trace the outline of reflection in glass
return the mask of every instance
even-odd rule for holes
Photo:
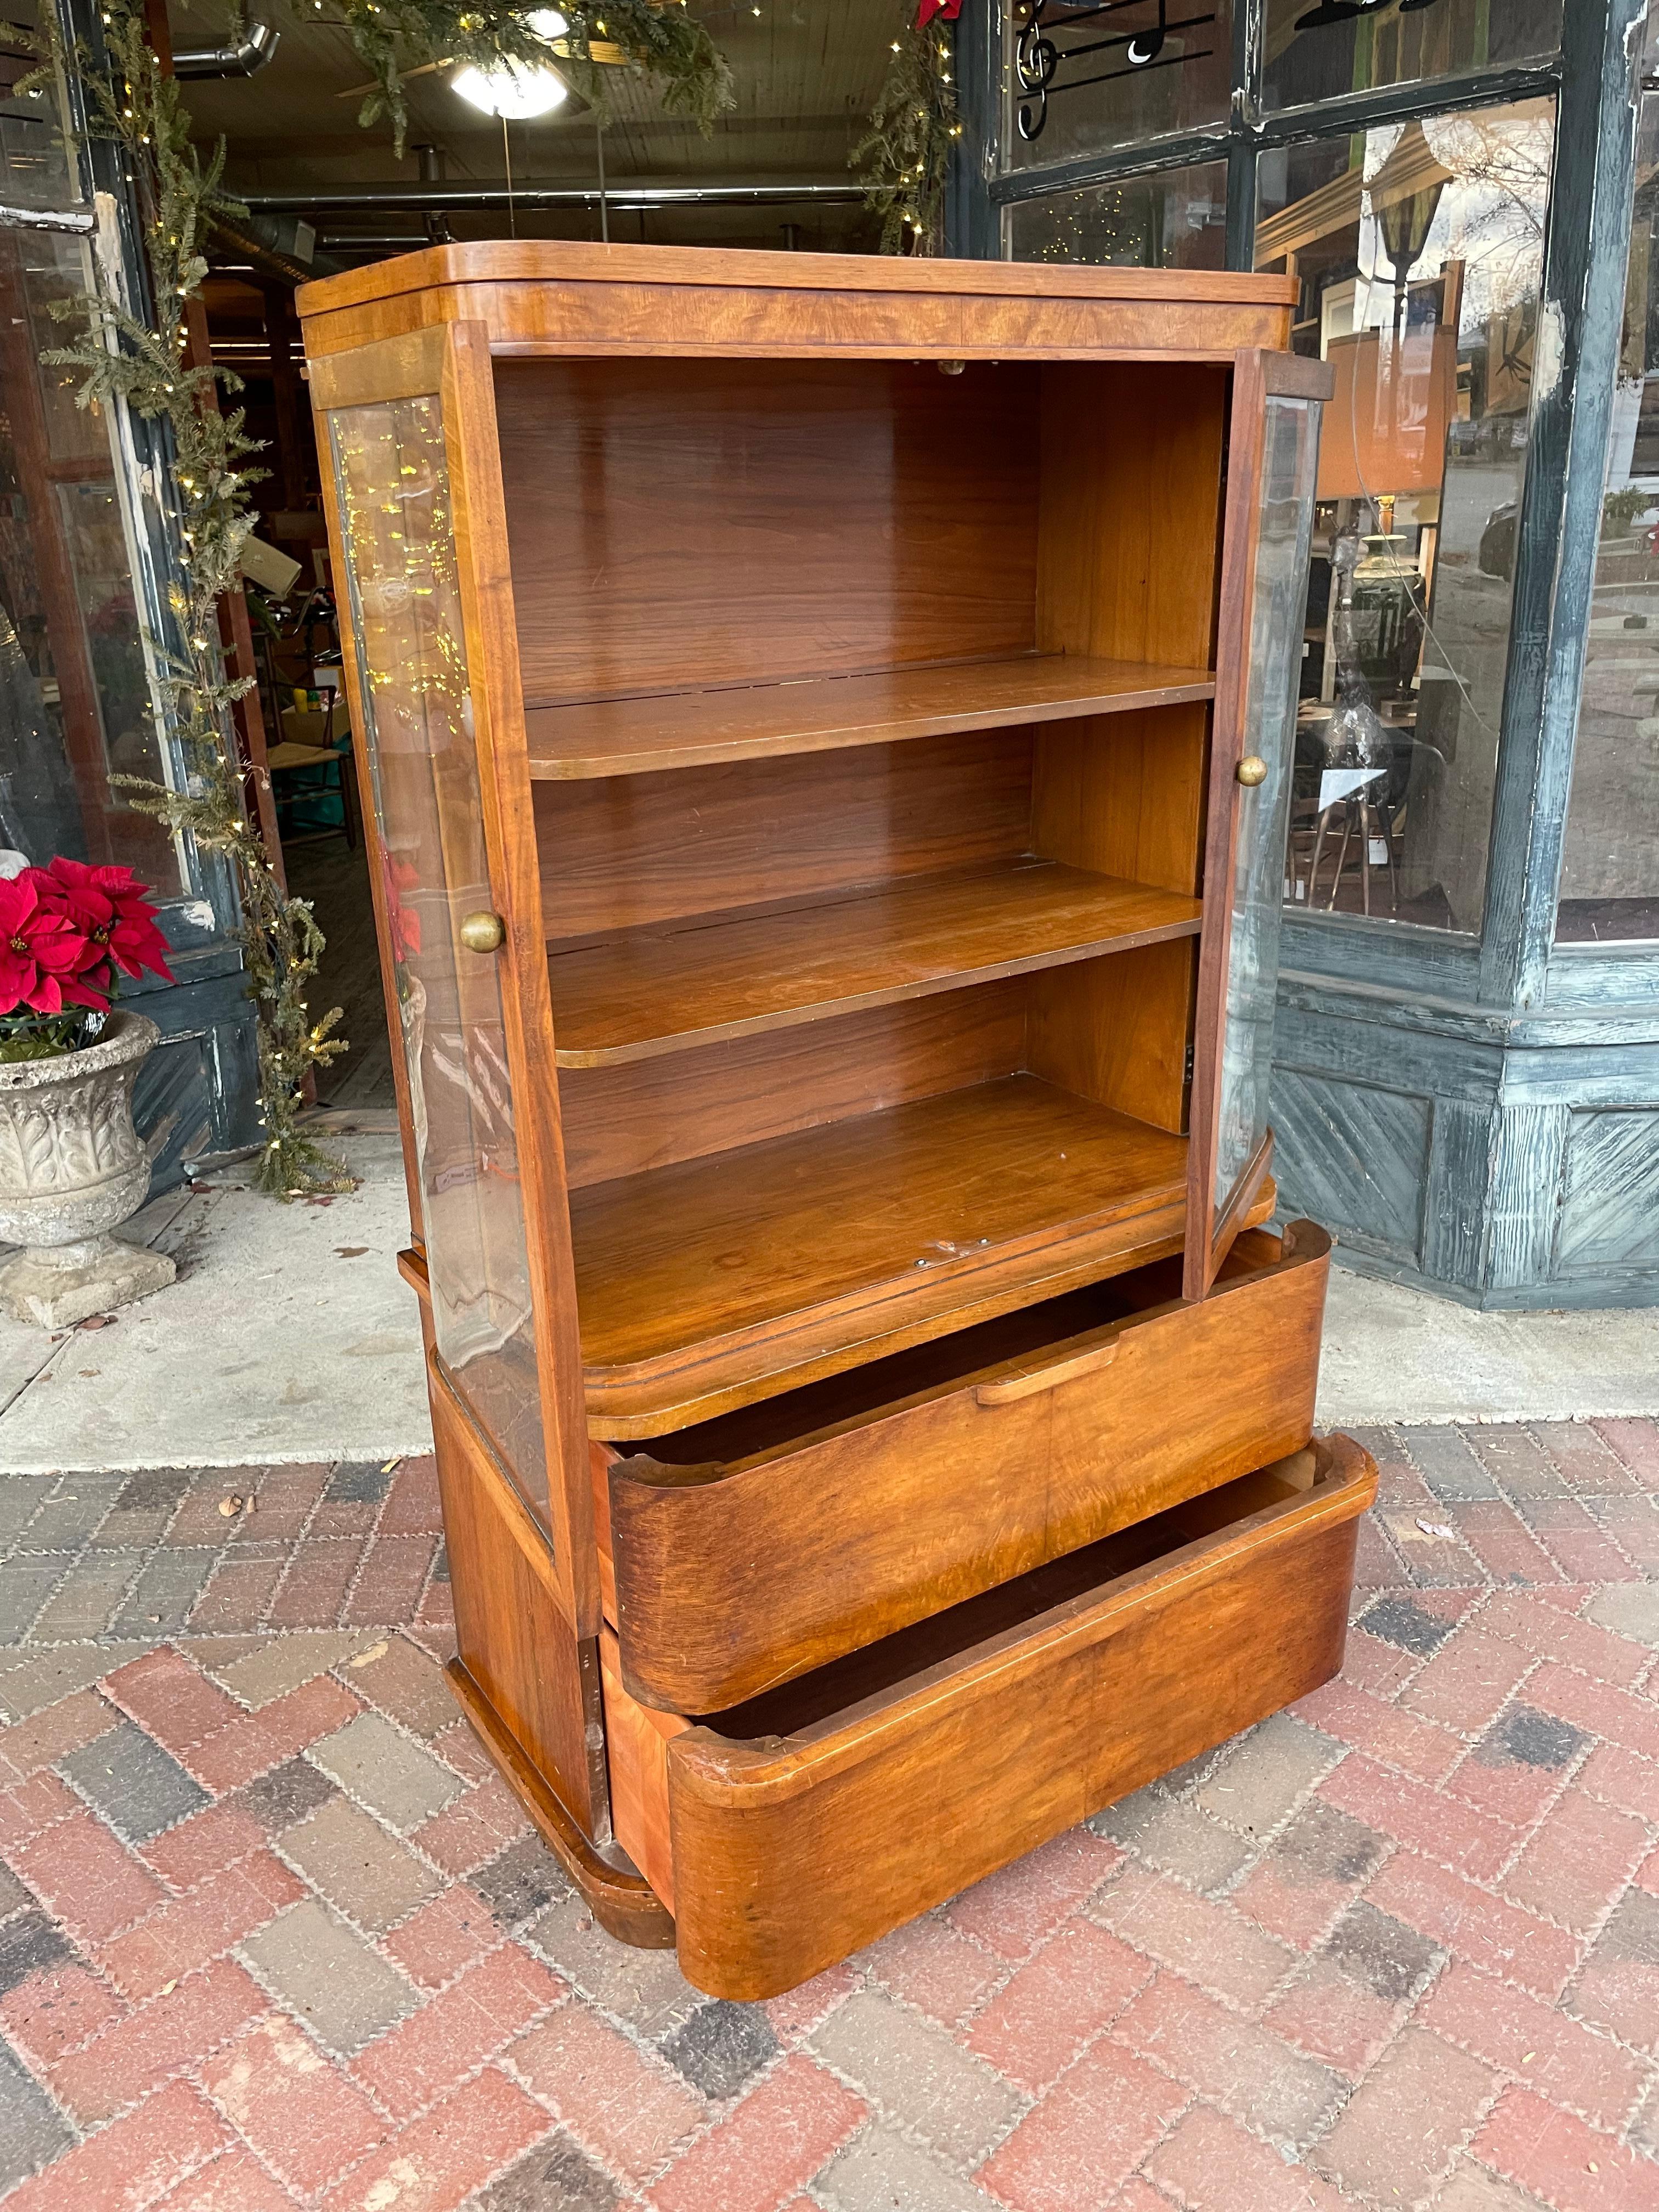
[[[1269,110],[1329,99],[1343,94],[1436,78],[1479,67],[1541,59],[1555,52],[1561,35],[1562,0],[1408,0],[1397,7],[1389,0],[1266,0],[1262,82],[1262,105]]]
[[[1513,584],[1516,526],[1523,476],[1553,134],[1553,103],[1536,101],[1396,125],[1261,155],[1256,265],[1292,273],[1302,284],[1293,344],[1330,362],[1335,390],[1324,424],[1301,673],[1295,782],[1283,889],[1291,902],[1472,933],[1480,926]]]
[[[1222,269],[1225,261],[1226,165],[1220,161],[1161,172],[1018,204],[1008,211],[1010,255],[1015,260],[1111,264],[1159,268]]]
[[[1557,939],[1567,942],[1659,939],[1659,95],[1644,93],[1638,111],[1633,217],[1624,325],[1559,892]]]
[[[56,80],[33,91],[20,94],[18,84],[39,70],[39,58],[28,39],[43,20],[37,0],[10,0],[4,22],[0,22],[0,202],[16,207],[63,209],[81,203],[78,172],[68,158],[63,87]]]
[[[1238,791],[1235,819],[1235,861],[1225,1020],[1220,1067],[1215,1204],[1219,1210],[1266,1132],[1279,963],[1279,877],[1289,818],[1306,577],[1322,412],[1316,402],[1275,397],[1267,401],[1261,524],[1252,600],[1243,753],[1258,755],[1268,771],[1261,784]]]
[[[41,365],[39,351],[63,338],[47,305],[86,284],[86,244],[68,235],[0,229],[0,844],[40,863],[58,852],[80,860],[126,864],[164,895],[183,888],[178,847],[163,826],[112,799],[108,782],[112,773],[165,780],[132,583],[133,559],[119,495],[111,425],[102,408],[76,409],[74,372]]]
[[[1003,9],[1005,80],[1008,106],[1004,138],[1006,167],[1024,167],[1225,120],[1231,98],[1231,0],[1011,0]]]
[[[498,962],[463,946],[459,930],[465,915],[495,909],[486,856],[442,419],[434,396],[337,410],[330,417],[357,659],[366,693],[362,712],[385,869],[384,890],[403,1036],[438,1350],[477,1419],[544,1520],[549,1500],[526,1233]]]

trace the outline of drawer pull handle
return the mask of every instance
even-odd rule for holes
[[[1063,1383],[1104,1370],[1116,1356],[1117,1344],[1115,1340],[1070,1358],[975,1387],[975,1402],[981,1407],[996,1407],[1011,1403],[1051,1389]]]

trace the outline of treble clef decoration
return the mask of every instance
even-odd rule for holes
[[[1060,3],[1065,12],[1056,19],[1048,16],[1050,0],[1021,0],[1013,58],[1013,81],[1018,98],[1018,126],[1021,138],[1030,143],[1042,137],[1051,95],[1111,82],[1152,67],[1164,67],[1207,58],[1214,49],[1164,51],[1169,33],[1215,22],[1214,11],[1170,22],[1167,14],[1168,0],[1102,0],[1102,4],[1085,7]],[[1156,23],[1060,48],[1049,32],[1070,31],[1128,8],[1156,7]],[[1086,55],[1120,50],[1127,67],[1109,69],[1090,77],[1055,83],[1060,65]]]
[[[1044,0],[1029,0],[1027,16],[1018,31],[1014,52],[1015,81],[1020,95],[1018,125],[1022,139],[1033,142],[1041,136],[1047,121],[1048,89],[1059,64],[1060,55],[1052,40],[1043,35],[1042,18]]]

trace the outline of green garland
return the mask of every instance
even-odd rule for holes
[[[465,0],[332,0],[353,48],[377,81],[358,114],[364,126],[389,117],[397,155],[402,156],[407,118],[400,72],[411,64],[453,60],[489,69],[508,62],[554,65],[602,115],[608,107],[607,82],[614,67],[593,60],[592,46],[609,45],[661,86],[665,106],[689,113],[704,132],[735,102],[730,68],[706,28],[687,12],[687,0],[567,0],[556,11],[567,20],[568,32],[551,46],[530,27],[531,4],[522,15],[509,13],[497,3],[467,5]],[[323,14],[326,0],[294,1],[303,14]]]
[[[963,130],[954,85],[952,45],[939,19],[921,28],[915,21],[915,0],[903,0],[902,23],[891,46],[892,58],[867,131],[849,157],[849,165],[863,173],[867,204],[882,217],[881,249],[884,253],[936,253],[941,246],[945,193],[951,159]]]
[[[325,945],[308,901],[287,896],[244,806],[241,773],[230,740],[231,709],[256,681],[227,675],[219,647],[218,610],[240,583],[240,555],[256,520],[247,488],[261,473],[244,465],[260,447],[246,435],[243,410],[222,411],[217,397],[242,388],[234,373],[209,365],[189,368],[186,312],[208,273],[203,246],[214,216],[244,212],[222,188],[222,143],[204,168],[191,143],[189,115],[147,43],[142,8],[132,0],[107,0],[104,58],[77,57],[92,104],[92,128],[124,147],[137,185],[155,307],[153,325],[132,314],[94,273],[94,289],[63,309],[85,324],[80,337],[44,358],[82,373],[79,405],[117,400],[170,434],[178,557],[169,597],[179,649],[156,648],[186,771],[182,791],[132,776],[111,778],[135,805],[229,860],[240,896],[240,934],[258,1020],[258,1098],[264,1140],[254,1176],[258,1188],[284,1198],[352,1187],[344,1166],[300,1128],[306,1079],[348,1048],[333,1032],[340,1008],[313,1021],[307,1000]],[[688,111],[705,130],[733,100],[729,68],[704,27],[684,13],[685,0],[568,0],[558,66],[598,107],[605,105],[604,67],[592,58],[592,44],[605,40],[665,87],[665,104]],[[516,14],[441,0],[339,0],[345,29],[377,82],[359,118],[366,125],[389,114],[400,154],[406,117],[398,70],[410,60],[547,61],[552,50]],[[68,65],[51,15],[41,59],[55,68]]]
[[[353,1187],[343,1166],[300,1129],[304,1078],[347,1048],[332,1033],[339,1008],[313,1022],[306,1001],[325,944],[308,902],[287,896],[243,805],[241,775],[229,737],[231,708],[256,680],[227,676],[219,645],[218,608],[240,583],[240,556],[255,520],[246,489],[258,475],[243,465],[259,448],[245,434],[243,410],[221,411],[217,387],[234,393],[241,380],[213,366],[189,367],[186,310],[208,271],[202,247],[213,212],[234,206],[222,190],[222,147],[204,169],[195,153],[176,88],[146,44],[143,14],[128,0],[110,0],[105,13],[106,59],[80,58],[92,106],[91,128],[125,148],[137,187],[154,301],[154,324],[139,319],[108,290],[94,255],[94,289],[62,310],[85,323],[76,342],[43,357],[81,372],[80,406],[118,401],[146,422],[166,425],[173,452],[168,472],[179,552],[168,595],[179,640],[176,651],[155,644],[186,772],[182,790],[128,775],[111,778],[136,807],[230,861],[240,897],[240,940],[258,1013],[258,1097],[265,1139],[254,1176],[259,1188],[284,1197]]]

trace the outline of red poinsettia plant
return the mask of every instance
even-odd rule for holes
[[[0,1061],[43,1058],[72,1051],[96,1039],[116,997],[121,975],[136,977],[147,969],[172,982],[165,956],[167,949],[146,888],[126,866],[91,866],[61,855],[0,881]]]

